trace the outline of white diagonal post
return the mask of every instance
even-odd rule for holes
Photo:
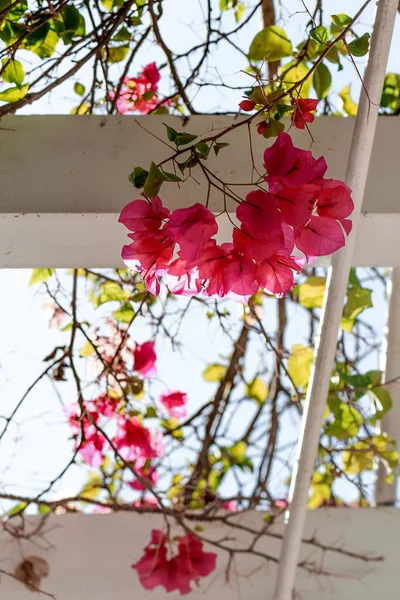
[[[388,310],[385,335],[385,341],[382,349],[383,353],[382,370],[384,374],[383,381],[388,381],[387,387],[393,402],[393,407],[388,413],[383,416],[381,423],[381,429],[392,437],[394,440],[399,441],[400,433],[400,316],[400,268],[393,268],[387,288],[388,296]],[[391,485],[385,481],[386,475],[386,471],[383,465],[379,464],[377,474],[375,493],[375,501],[377,505],[395,505],[397,494],[397,476]]]
[[[379,0],[378,4],[371,42],[370,54],[362,88],[345,181],[352,190],[355,207],[353,215],[353,232],[349,237],[347,245],[333,257],[332,265],[329,269],[319,332],[316,344],[315,357],[307,393],[304,413],[289,496],[289,521],[286,527],[281,553],[275,589],[274,600],[292,600],[297,566],[301,547],[301,541],[306,518],[309,488],[317,454],[320,433],[337,343],[337,338],[355,243],[355,232],[359,219],[373,145],[384,78],[398,6],[398,0]]]

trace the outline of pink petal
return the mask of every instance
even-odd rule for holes
[[[345,245],[345,240],[343,231],[340,225],[337,221],[324,217],[312,217],[306,227],[302,228],[299,232],[295,233],[295,241],[297,248],[307,256],[323,256],[332,254]]]

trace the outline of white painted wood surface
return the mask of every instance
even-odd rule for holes
[[[18,544],[3,529],[0,534],[0,568],[11,572],[22,556],[37,555],[46,559],[50,567],[50,575],[43,583],[43,589],[55,595],[58,600],[173,600],[180,597],[176,592],[167,595],[161,587],[147,593],[139,584],[136,573],[129,566],[139,559],[148,540],[151,528],[163,528],[162,518],[151,515],[120,514],[109,515],[76,515],[53,516],[47,521],[44,536]],[[383,562],[369,563],[328,552],[323,559],[320,552],[303,545],[303,556],[338,575],[333,578],[310,576],[298,569],[296,587],[300,600],[372,600],[398,597],[398,542],[400,535],[400,512],[395,509],[349,509],[333,508],[309,512],[305,536],[315,535],[319,541],[364,554],[382,554],[386,558]],[[242,555],[236,560],[229,585],[225,583],[226,556],[220,555],[217,562],[217,571],[201,581],[201,586],[193,593],[193,597],[223,600],[273,600],[272,595],[276,566],[259,561],[251,555]],[[0,581],[0,597],[5,600],[32,600],[36,597],[19,583],[3,575]],[[278,557],[280,542],[267,537],[258,547]],[[218,539],[225,533],[220,526],[205,526],[205,535]],[[260,527],[262,515],[254,512],[241,518],[253,526]],[[236,535],[235,546],[244,545],[249,538],[244,534]],[[34,522],[28,520],[28,529],[34,528]]]
[[[121,265],[120,250],[127,239],[125,228],[117,224],[117,216],[124,205],[139,196],[126,177],[136,165],[148,167],[151,160],[163,160],[171,151],[141,128],[137,122],[165,140],[165,121],[177,129],[201,134],[222,129],[235,121],[231,117],[195,116],[185,125],[181,119],[162,116],[143,117],[57,116],[18,116],[2,119],[0,134],[0,268],[34,267],[115,267]],[[379,122],[360,228],[353,264],[357,266],[400,266],[400,255],[397,244],[400,227],[400,208],[398,186],[398,140],[400,136],[400,119],[381,116]],[[329,166],[328,175],[341,179],[344,175],[354,121],[350,118],[321,117],[313,123],[314,155],[325,155]],[[217,156],[210,155],[210,167],[223,181],[248,182],[251,176],[248,130],[245,125],[226,136],[231,145]],[[174,184],[164,184],[161,195],[171,209],[205,200],[206,188],[201,173],[196,173],[196,180],[188,180],[179,188]],[[253,133],[253,149],[257,165],[261,167],[263,151],[270,142]],[[221,242],[231,237],[231,227],[227,218],[220,218]],[[293,130],[294,143],[307,148],[311,144],[307,134]],[[223,203],[220,193],[212,192],[209,206],[218,213]],[[246,188],[235,188],[244,195]]]

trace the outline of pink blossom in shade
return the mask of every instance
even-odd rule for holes
[[[345,245],[345,239],[342,227],[337,221],[326,217],[319,217],[313,216],[305,227],[299,229],[299,231],[295,231],[295,242],[298,249],[305,254],[308,258],[328,255],[335,252]]]
[[[268,125],[266,121],[261,121],[257,126],[257,133],[260,135],[262,135],[266,130],[268,126]]]
[[[157,373],[156,364],[157,356],[154,349],[154,342],[148,341],[141,345],[137,343],[134,350],[134,369],[140,373],[144,377],[148,378],[153,376]]]
[[[151,86],[155,89],[160,79],[161,78],[160,73],[156,66],[156,62],[153,62],[144,67],[142,74],[143,78],[147,80]]]
[[[274,240],[268,236],[266,241],[262,240],[246,231],[236,228],[233,231],[233,244],[237,252],[250,259],[257,261],[262,261],[279,252],[284,243],[283,231],[279,232]]]
[[[144,554],[138,562],[130,566],[137,571],[141,585],[147,590],[151,590],[158,586],[163,586],[166,590],[169,583],[170,576],[169,571],[169,562],[167,559],[167,549],[166,545],[167,539],[165,535],[159,530],[152,530],[151,541],[145,549]]]
[[[150,200],[146,200],[138,199],[131,202],[124,207],[120,215],[119,220],[126,228],[133,232],[158,230],[162,226],[162,221],[168,218],[170,214],[170,212],[167,208],[163,207],[161,199],[158,196]]]
[[[163,407],[172,418],[179,419],[186,417],[187,413],[186,407],[188,399],[187,394],[179,391],[169,391],[160,395],[160,402]]]
[[[211,572],[215,570],[217,554],[213,553],[203,552],[203,543],[189,532],[180,538],[178,545],[178,556],[174,558],[178,564],[179,581],[184,583],[186,578],[190,578],[191,581],[197,581],[199,578],[208,576]],[[180,590],[182,594],[188,592]]]
[[[278,210],[278,202],[274,196],[262,190],[258,190],[250,192],[246,195],[246,199],[239,204],[236,210],[236,215],[238,219],[242,224],[242,229],[249,232],[253,236],[266,241],[269,239],[273,241],[275,237],[281,235],[281,230],[282,218]]]
[[[317,107],[319,100],[315,99],[306,99],[300,98],[296,99],[292,98],[292,104],[296,106],[292,117],[292,122],[295,127],[302,130],[304,129],[307,123],[312,123],[314,120],[314,114],[310,111],[315,111]]]
[[[320,189],[320,186],[313,184],[308,184],[296,187],[288,186],[278,182],[273,185],[274,193],[274,197],[281,213],[281,216],[285,223],[293,227],[297,227],[305,225],[311,216],[315,206]]]
[[[233,500],[229,500],[231,501],[225,501],[221,506],[221,508],[232,512],[237,512],[237,502]]]
[[[151,466],[147,466],[138,467],[137,465],[138,461],[136,461],[135,466],[135,470],[144,481],[147,485],[147,487],[138,479],[128,482],[131,488],[139,491],[143,491],[149,488],[153,488],[156,483],[158,482],[159,476],[155,468]]]
[[[294,281],[294,271],[300,271],[304,263],[304,259],[298,259],[294,257],[278,256],[274,256],[269,259],[262,262],[258,265],[256,275],[259,285],[273,294],[279,297],[283,296],[293,287]]]
[[[326,162],[324,158],[315,159],[312,155],[311,151],[307,151],[294,147],[291,137],[287,133],[280,131],[274,144],[264,152],[264,164],[267,174],[265,177],[270,186],[270,193],[274,192],[273,185],[278,181],[286,185],[295,186],[300,186],[312,182],[317,179],[321,179],[327,170]]]
[[[172,212],[166,227],[166,232],[172,240],[180,245],[181,253],[181,257],[191,262],[199,256],[205,246],[218,231],[217,223],[214,215],[202,204],[197,203],[187,208],[179,209]]]
[[[113,441],[123,459],[127,461],[132,461],[138,459],[150,459],[162,456],[164,452],[163,437],[161,431],[153,428],[145,428],[137,417],[128,418],[120,416],[117,422],[117,433]]]
[[[117,410],[120,403],[120,400],[107,395],[105,392],[90,402],[95,408],[96,412],[100,415],[102,415],[109,418],[115,416]]]
[[[316,205],[317,211],[319,216],[335,219],[344,219],[350,215],[354,209],[354,205],[351,196],[351,190],[344,182],[332,179],[323,179],[320,183],[317,203]]]

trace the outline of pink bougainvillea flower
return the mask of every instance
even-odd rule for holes
[[[221,506],[221,508],[232,512],[236,512],[237,510],[237,502],[233,500],[228,500],[230,501],[225,501]]]
[[[320,186],[313,184],[308,184],[301,186],[294,187],[285,185],[277,181],[273,187],[274,191],[274,195],[282,217],[285,223],[293,227],[304,226],[311,216],[317,200]]]
[[[95,399],[91,401],[96,411],[99,415],[103,415],[105,417],[111,417],[115,416],[119,403],[120,405],[120,400],[112,397],[105,393],[103,393]]]
[[[132,504],[135,508],[144,509],[150,509],[150,510],[158,508],[158,503],[156,497],[152,495],[150,496],[146,496],[145,498],[141,497],[140,499],[134,501]]]
[[[239,104],[239,106],[243,111],[248,112],[252,111],[255,107],[255,103],[251,100],[247,99],[243,99]]]
[[[343,219],[349,216],[354,211],[354,205],[351,196],[351,190],[344,182],[332,179],[325,179],[320,182],[317,204],[316,205],[318,215],[334,219]]]
[[[131,461],[138,459],[150,459],[163,456],[164,451],[163,438],[162,432],[154,428],[145,428],[137,417],[128,418],[121,416],[117,420],[117,433],[113,442],[124,460]]]
[[[282,219],[278,209],[278,204],[276,198],[272,195],[262,190],[258,190],[250,192],[246,195],[246,199],[238,205],[236,212],[236,216],[242,224],[242,229],[265,241],[269,239],[274,240],[275,236],[281,236],[281,229]]]
[[[183,418],[187,416],[187,411],[186,407],[188,399],[187,394],[179,391],[169,391],[160,395],[160,402],[166,410],[170,417],[177,419]]]
[[[86,410],[86,414],[80,415],[81,411],[80,406],[76,403],[65,407],[65,412],[68,418],[68,423],[74,436],[76,437],[75,448],[79,448],[79,452],[83,460],[89,465],[95,468],[100,467],[104,461],[104,457],[103,452],[106,441],[104,437],[95,426],[98,422],[99,416],[97,412]],[[80,438],[83,432],[83,439]]]
[[[136,563],[130,566],[137,571],[141,585],[147,590],[151,590],[158,586],[161,586],[167,589],[169,578],[169,562],[167,558],[166,536],[159,530],[152,530],[151,541],[145,549],[142,558]]]
[[[233,231],[233,244],[238,253],[243,255],[248,258],[257,261],[261,261],[279,252],[284,242],[283,231],[279,232],[276,237],[270,237],[266,231],[266,240],[262,240],[246,231],[235,228]]]
[[[146,271],[162,263],[166,263],[172,258],[173,254],[174,244],[163,229],[151,231],[151,235],[146,231],[141,231],[128,235],[134,241],[129,245],[124,247],[122,253],[122,257],[127,266],[133,270]]]
[[[293,186],[300,186],[322,178],[326,171],[327,167],[326,162],[324,158],[315,159],[312,155],[311,151],[307,151],[294,147],[291,137],[286,133],[280,131],[274,144],[264,152],[264,164],[267,172],[266,181],[272,186],[276,181]],[[273,193],[273,188],[269,188]]]
[[[190,263],[198,257],[205,246],[218,231],[218,227],[214,215],[203,205],[197,203],[187,208],[178,209],[173,212],[166,227],[166,231],[172,240],[180,245],[181,252],[181,256]]]
[[[345,245],[345,239],[342,227],[337,221],[326,217],[319,217],[313,216],[305,227],[301,228],[298,232],[295,232],[295,242],[298,249],[304,253],[308,258],[328,255],[335,252]]]
[[[155,375],[157,371],[156,368],[156,364],[157,356],[154,349],[154,342],[149,341],[142,344],[136,344],[134,351],[134,369],[140,373],[144,377],[148,378]]]
[[[146,486],[138,479],[128,482],[131,488],[138,491],[142,491],[149,488],[153,488],[156,483],[158,482],[159,476],[156,470],[153,466],[146,466],[146,462],[144,466],[137,466],[141,464],[137,460],[135,463],[135,470],[138,474],[144,481],[148,485]]]
[[[160,74],[154,62],[146,66],[140,74],[136,77],[125,77],[118,95],[116,103],[117,109],[119,113],[124,114],[128,112],[136,112],[144,114],[148,114],[159,106],[164,106],[170,104],[170,100],[163,100],[158,97],[158,83],[160,79]],[[115,92],[110,92],[111,101],[115,99]]]
[[[293,287],[294,281],[294,270],[299,272],[304,265],[304,259],[292,257],[279,256],[275,255],[260,263],[257,269],[256,277],[261,287],[273,294],[279,297],[283,296]]]
[[[140,583],[145,589],[150,590],[158,586],[164,587],[167,592],[178,591],[183,595],[191,593],[191,582],[198,583],[199,579],[210,574],[216,568],[216,554],[203,552],[203,543],[190,533],[180,537],[178,544],[178,554],[168,560],[167,553],[167,537],[159,530],[152,530],[151,540],[144,550],[144,554],[138,562],[131,565],[138,573]]]
[[[124,207],[120,215],[119,220],[126,228],[133,232],[158,230],[161,226],[163,220],[169,218],[170,212],[167,208],[163,207],[161,199],[158,196],[150,200],[146,200],[138,199],[131,202]]]
[[[169,291],[177,295],[190,296],[197,295],[202,291],[203,285],[202,281],[199,278],[198,267],[188,268],[187,261],[181,257],[172,262],[167,270],[165,280]]]
[[[178,564],[178,569],[179,577],[183,579],[185,574],[190,577],[190,580],[197,581],[199,578],[208,576],[215,568],[217,555],[214,553],[208,553],[203,551],[203,543],[188,531],[179,541],[178,546],[179,553],[175,559]]]
[[[302,130],[304,129],[307,123],[312,123],[314,120],[314,114],[310,111],[315,111],[317,107],[319,100],[315,99],[292,98],[292,104],[296,106],[292,117],[292,122],[295,127]]]

